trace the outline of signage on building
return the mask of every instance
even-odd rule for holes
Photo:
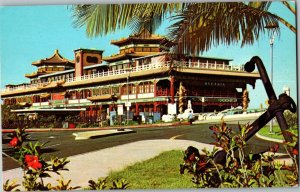
[[[117,111],[118,115],[123,115],[124,114],[123,105],[118,105]]]
[[[177,107],[175,102],[174,104],[168,103],[168,114],[172,114],[176,115],[177,113]]]
[[[131,102],[125,102],[125,106],[128,107],[132,106],[131,105]]]
[[[205,102],[237,102],[237,98],[205,98]]]

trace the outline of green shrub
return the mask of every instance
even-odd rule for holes
[[[66,190],[73,190],[81,188],[78,186],[74,187],[70,186],[71,180],[65,181],[62,176],[60,172],[69,170],[65,167],[70,161],[65,158],[51,157],[50,162],[46,162],[44,156],[42,152],[42,147],[45,145],[38,142],[34,143],[30,142],[26,144],[23,142],[28,138],[28,134],[25,132],[25,128],[17,128],[14,133],[10,134],[11,140],[9,144],[14,152],[14,157],[19,163],[22,169],[24,174],[22,184],[23,188],[27,191],[40,191],[59,190],[57,191]],[[97,182],[90,180],[88,189],[95,190],[101,190],[106,188],[106,180],[97,179],[99,180]],[[3,185],[3,191],[19,191],[20,185],[13,181],[7,180]],[[127,189],[128,184],[125,180],[121,179],[122,180],[113,180],[110,189]],[[55,173],[61,176],[61,179],[57,179],[57,185],[53,185],[50,183],[44,183],[44,178],[50,177],[50,173]]]
[[[285,147],[294,163],[290,166],[281,164],[275,161],[276,156],[279,146],[278,144],[269,148],[269,153],[257,154],[245,154],[246,142],[246,134],[252,128],[247,126],[243,127],[239,126],[240,130],[239,134],[234,134],[230,128],[223,122],[220,127],[216,126],[211,126],[210,128],[213,132],[214,143],[216,146],[213,151],[203,150],[205,156],[200,156],[198,149],[191,146],[185,151],[184,162],[181,166],[180,172],[183,174],[186,169],[192,176],[192,182],[199,188],[213,187],[214,188],[255,187],[270,187],[274,186],[279,187],[293,186],[298,184],[298,163],[297,159],[298,153],[298,149],[296,146],[296,142],[285,143]],[[214,157],[220,150],[221,148],[225,156],[225,162],[219,164],[215,163]],[[285,132],[285,134],[290,134],[293,138],[297,140],[297,137],[289,132]]]
[[[284,116],[287,122],[289,128],[298,128],[298,117],[297,113],[293,113],[287,110],[284,112]]]

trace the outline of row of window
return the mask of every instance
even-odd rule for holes
[[[136,47],[134,48],[130,48],[122,49],[120,50],[120,54],[128,53],[139,52],[159,52],[160,50],[160,48],[156,47]]]
[[[134,85],[132,84],[128,85],[128,90],[129,94],[138,94],[149,93],[153,93],[154,91],[154,84],[147,83],[143,83],[138,85]],[[121,90],[121,93],[127,95],[127,86],[123,86]]]
[[[41,67],[43,68],[39,68],[38,71],[39,72],[54,71],[63,71],[66,69],[63,67]]]

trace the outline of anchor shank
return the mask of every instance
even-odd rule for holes
[[[283,132],[287,130],[288,128],[288,126],[285,118],[284,117],[283,113],[280,111],[276,113],[276,118],[279,125],[281,129],[281,132]],[[290,142],[292,142],[292,137],[288,135],[283,133],[283,138],[284,136],[285,141]]]

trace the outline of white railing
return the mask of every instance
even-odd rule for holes
[[[244,71],[244,65],[239,66],[235,66],[223,64],[212,63],[190,62],[177,61],[173,61],[173,63],[169,62],[163,63],[160,62],[156,63],[152,63],[135,67],[132,67],[130,70],[122,69],[108,71],[95,73],[78,77],[69,78],[65,79],[66,82],[70,82],[81,81],[92,79],[112,76],[119,75],[136,72],[149,70],[162,68],[164,67],[168,68],[169,66],[173,66],[179,68],[203,69],[223,70],[232,71]],[[14,91],[34,88],[47,85],[50,82],[47,82],[43,83],[23,85],[22,85],[4,89],[2,93]],[[57,82],[62,80],[54,80],[56,81],[51,81],[53,82]]]
[[[123,95],[121,96],[121,100],[134,99],[136,99],[136,94],[130,94],[128,98],[128,95]]]
[[[193,62],[177,61],[173,61],[173,66],[179,68],[186,68],[201,69],[205,69],[220,70],[235,71],[239,71],[244,72],[244,65],[232,65],[224,64],[210,63],[206,62],[206,63],[197,62]],[[168,61],[168,65],[171,65],[170,61],[169,63]]]

